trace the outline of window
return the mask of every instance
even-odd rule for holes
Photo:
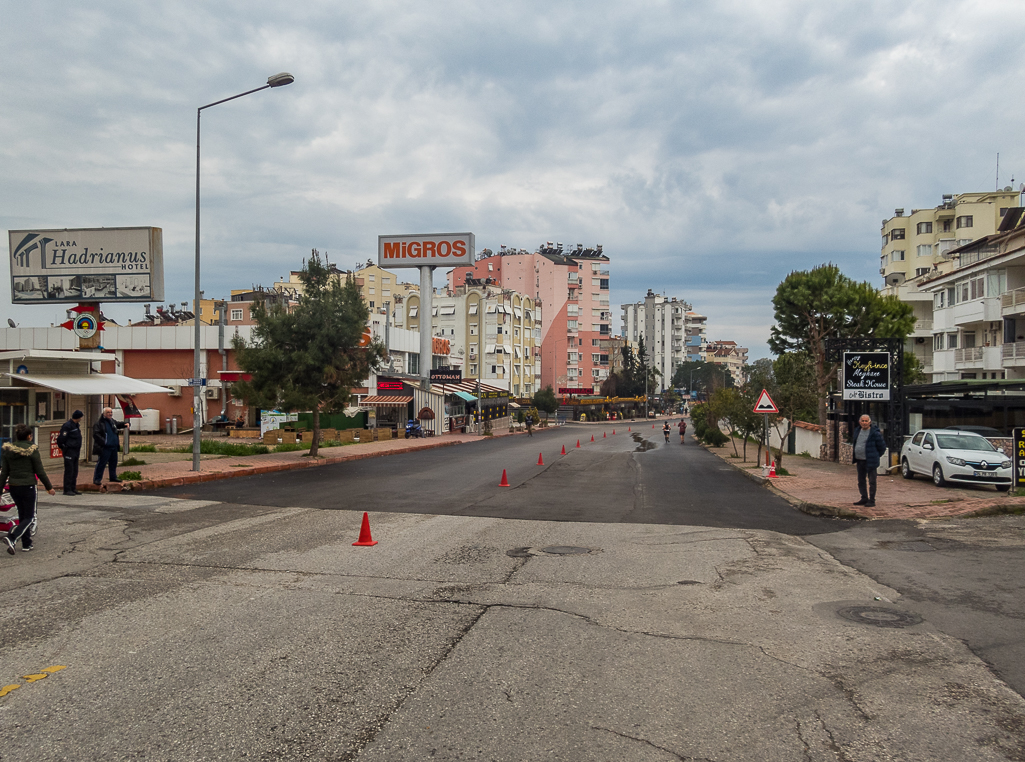
[[[600,369],[595,368],[593,369],[592,370],[592,374],[593,378],[598,379],[600,375]]]
[[[912,440],[912,444],[916,446],[920,446],[924,437],[925,433],[923,432],[917,432]]]
[[[243,309],[231,309],[230,314],[231,320],[235,321],[239,321],[243,320]]]
[[[409,373],[412,375],[417,375],[420,373],[419,364],[420,359],[419,354],[408,354],[409,366]]]
[[[890,231],[890,240],[901,240],[905,239],[905,229],[902,228],[898,229],[894,229]]]
[[[371,274],[368,276],[368,280],[371,282],[375,281],[375,275]]]
[[[469,328],[469,335],[473,336],[477,335],[477,331],[478,327],[477,324],[471,324]]]
[[[880,269],[884,269],[888,263],[888,259],[887,255],[882,255],[880,259]]]
[[[953,220],[944,220],[942,223],[942,232],[948,232],[952,231],[953,227]]]
[[[497,375],[497,368],[496,364],[491,366],[491,371],[490,371],[492,375]],[[489,267],[490,269],[490,264]]]
[[[498,327],[497,325],[497,334],[499,335],[503,334],[503,326],[499,325]]]
[[[574,364],[578,362],[579,354],[574,352],[567,353],[567,361]]]
[[[591,263],[591,268],[593,272],[599,272],[601,268],[601,263]]]
[[[943,350],[944,338],[944,334],[935,334],[933,338],[933,347],[934,351],[939,351]]]
[[[369,304],[369,308],[373,309],[374,307],[375,309],[375,303],[374,301],[370,301]]]
[[[578,330],[578,321],[574,320],[568,320],[567,323],[567,330],[574,331]]]
[[[471,365],[470,368],[470,375],[475,376],[477,375],[477,365]]]
[[[567,371],[567,377],[570,379],[576,379],[578,375],[578,369],[574,368],[568,368]]]
[[[609,279],[607,278],[603,278],[600,282],[600,289],[604,290],[608,290],[609,288]]]
[[[962,347],[967,349],[968,348],[975,348],[976,335],[974,331],[970,332],[964,332],[962,335]]]
[[[578,274],[576,271],[568,272],[568,282],[578,282]]]
[[[368,293],[373,295],[374,293],[375,295],[375,288],[372,287],[368,289]]]
[[[390,284],[390,277],[388,276],[383,276],[382,279],[382,284]]]
[[[958,333],[952,333],[947,335],[947,349],[957,349],[958,345]]]
[[[895,262],[899,261],[903,261],[905,258],[905,252],[901,250],[902,251],[895,251],[891,252],[891,261]]]
[[[417,317],[418,311],[418,307],[413,305],[410,309],[409,314],[410,318],[414,318]]]
[[[921,222],[917,224],[917,234],[929,234],[933,232],[933,222]]]
[[[596,286],[600,286],[601,280],[601,278],[592,278],[592,285]]]
[[[595,347],[600,347],[600,339],[592,339],[592,346]]]
[[[915,273],[916,277],[928,274],[930,272],[930,268],[926,267],[921,268],[916,268]]]
[[[964,216],[960,216],[956,218],[956,226],[958,229],[963,228],[969,228],[973,227],[973,215],[966,215]]]
[[[596,353],[592,353],[592,363],[595,364],[599,364],[599,361],[600,355]]]
[[[384,289],[383,292],[383,296],[387,297],[392,295],[391,294],[391,290],[389,289]]]
[[[921,245],[918,245],[916,251],[917,256],[921,257],[926,256],[931,256],[933,252],[933,246],[930,244],[925,244]]]

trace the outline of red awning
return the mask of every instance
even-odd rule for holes
[[[394,406],[404,406],[413,401],[413,396],[367,396],[358,403],[361,405]]]

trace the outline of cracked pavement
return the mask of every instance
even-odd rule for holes
[[[124,759],[521,760],[1025,760],[1025,702],[960,642],[924,622],[906,628],[878,627],[841,618],[837,611],[853,604],[905,610],[901,596],[800,538],[762,530],[640,524],[572,523],[396,513],[372,514],[373,548],[353,547],[363,513],[174,500],[154,495],[114,495],[51,503],[44,512],[38,552],[5,560],[0,581],[0,685],[20,684],[0,700],[0,760]],[[21,678],[53,665],[67,668],[31,684]],[[560,555],[543,551],[555,545],[587,548],[588,553]]]

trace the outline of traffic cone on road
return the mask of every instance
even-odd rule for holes
[[[591,440],[592,444],[595,440],[594,441],[594,437],[592,434],[590,442]]]
[[[768,476],[770,478],[778,478],[776,472],[776,465],[774,459],[771,464]]]
[[[566,452],[564,444],[562,447],[561,454],[562,455],[566,455]]]
[[[632,427],[628,426],[628,432],[632,431]]]
[[[506,471],[504,468],[499,486],[502,487],[510,487],[507,477]]]
[[[379,543],[372,539],[370,527],[368,513],[364,512],[358,541],[354,542],[352,546],[373,546]]]
[[[612,434],[613,435],[617,434],[616,433],[615,429],[613,429]]]
[[[580,448],[581,447],[579,438],[576,442],[576,448]]]
[[[603,438],[607,438],[605,431],[604,433],[603,431]]]
[[[539,456],[538,460],[537,465],[542,466],[544,466],[542,453],[539,453]]]

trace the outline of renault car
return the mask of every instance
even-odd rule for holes
[[[926,429],[918,431],[903,447],[901,454],[901,472],[904,478],[911,479],[917,474],[929,476],[938,487],[949,483],[991,484],[1001,491],[1008,491],[1012,483],[1012,464],[1010,459],[981,435],[968,431],[945,429]]]

